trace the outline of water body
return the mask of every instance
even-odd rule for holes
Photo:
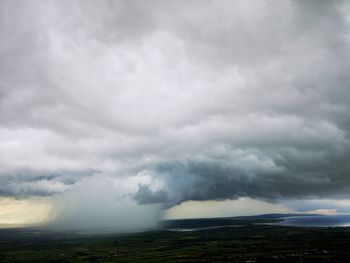
[[[285,226],[308,227],[350,227],[350,215],[333,215],[289,214],[265,214],[267,215],[262,215],[242,217],[225,218],[205,219],[188,219],[164,221],[160,229],[171,231],[185,232],[194,231],[200,231],[213,229],[226,228],[243,227],[251,224],[256,225],[276,225]]]
[[[273,224],[275,225],[290,226],[311,227],[349,227],[350,225],[350,215],[316,215],[314,216],[298,216],[286,217],[280,218],[284,220],[283,221],[276,223]]]

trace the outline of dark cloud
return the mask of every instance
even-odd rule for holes
[[[140,185],[138,190],[134,198],[138,203],[143,204],[159,203],[163,203],[168,199],[167,194],[164,190],[160,190],[154,191],[150,190],[148,186],[144,185]]]
[[[57,194],[75,188],[87,177],[98,173],[119,183],[127,182],[128,186],[123,185],[123,198],[133,198],[140,203],[164,203],[167,207],[188,200],[220,200],[245,196],[273,201],[291,198],[348,198],[349,178],[350,84],[349,70],[350,6],[346,1],[270,1],[39,1],[33,2],[1,1],[0,8],[0,194],[17,196]]]
[[[226,163],[211,161],[203,162],[195,161],[177,162],[162,164],[157,169],[157,173],[165,182],[167,193],[162,193],[163,201],[159,200],[159,190],[151,195],[151,191],[143,186],[140,191],[147,194],[142,195],[143,202],[148,203],[163,203],[167,206],[172,206],[188,200],[215,200],[236,199],[242,197],[248,197],[265,200],[271,202],[278,200],[301,198],[305,199],[318,198],[348,198],[347,192],[350,190],[350,179],[345,175],[349,174],[350,170],[347,160],[343,160],[333,164],[331,158],[324,157],[320,160],[307,158],[308,153],[297,152],[299,156],[287,155],[283,156],[284,161],[275,161],[275,166],[265,167],[254,167],[255,160],[248,161],[247,165],[251,162],[250,169],[246,169],[235,164],[235,160],[224,162]]]
[[[97,171],[58,171],[54,172],[36,171],[23,171],[17,171],[13,173],[0,174],[0,195],[2,196],[27,197],[31,195],[45,196],[54,194],[61,193],[76,186],[76,184],[84,178],[86,178],[98,173]]]

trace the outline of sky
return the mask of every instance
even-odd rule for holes
[[[350,213],[350,74],[350,4],[346,1],[229,0],[201,1],[116,1],[40,0],[36,1],[0,0],[0,224],[49,223],[61,227],[110,227],[120,230],[150,227],[163,218],[230,216],[274,212],[291,212]]]

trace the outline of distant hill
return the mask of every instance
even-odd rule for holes
[[[295,217],[304,216],[302,217],[309,216],[323,216],[320,214],[312,214],[294,213],[289,213],[285,214],[281,213],[273,213],[271,214],[265,214],[249,216],[245,216],[233,217],[231,218],[257,218],[272,219],[276,219],[288,217]]]
[[[287,214],[276,213],[272,214],[267,214],[248,216],[227,217],[219,218],[204,218],[186,219],[164,220],[159,223],[159,229],[195,229],[202,228],[238,226],[251,225],[255,224],[268,223],[274,223],[282,221],[285,217],[314,216],[320,216],[317,214],[307,214],[295,213]]]

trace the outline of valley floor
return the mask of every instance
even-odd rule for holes
[[[150,231],[134,234],[85,235],[70,233],[39,231],[32,229],[14,229],[0,230],[0,262],[121,262],[350,262],[350,228],[345,227],[331,228],[307,228],[247,224],[240,227],[230,227],[195,231],[181,232],[165,230]]]

